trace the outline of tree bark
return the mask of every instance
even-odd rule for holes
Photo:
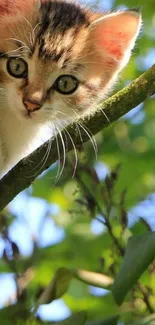
[[[66,153],[72,150],[74,146],[78,147],[81,143],[82,138],[83,143],[89,140],[93,136],[134,108],[141,103],[147,98],[154,94],[155,94],[155,64],[150,69],[135,80],[128,86],[100,104],[98,110],[82,119],[79,120],[68,126],[61,132],[62,136],[57,135],[57,139],[53,137],[51,140],[51,148],[45,163],[41,167],[39,164],[46,154],[49,142],[48,141],[26,158],[21,161],[5,176],[0,181],[0,211],[20,192],[31,185],[38,176],[58,159],[57,147],[59,142],[60,152],[60,158],[64,154],[61,139],[63,137],[66,149]],[[80,126],[81,137],[79,135],[77,124],[77,122],[83,126],[87,130],[88,134]],[[38,168],[35,167],[39,165]]]

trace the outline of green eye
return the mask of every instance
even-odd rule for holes
[[[10,75],[16,78],[26,78],[28,73],[28,66],[26,61],[25,61],[21,58],[9,58],[7,62],[7,70]]]
[[[55,82],[54,86],[55,90],[62,94],[67,95],[71,94],[75,92],[77,88],[79,83],[77,79],[74,76],[70,75],[61,75]]]

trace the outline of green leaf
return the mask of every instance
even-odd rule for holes
[[[45,290],[41,295],[38,300],[37,306],[41,305],[42,304],[47,304],[51,302],[56,299],[60,298],[66,291],[68,288],[70,281],[72,278],[72,273],[66,268],[59,268],[56,272],[54,277]]]
[[[144,318],[141,320],[133,324],[130,325],[154,325],[155,323],[155,314],[153,314],[149,316],[145,318]]]
[[[100,320],[86,324],[87,325],[117,325],[118,323],[119,316],[112,316],[114,317],[110,317],[106,319],[102,320]]]
[[[117,304],[120,305],[123,301],[125,297],[128,292],[133,286],[137,281],[141,275],[152,261],[155,257],[155,232],[147,233],[143,235],[134,236],[129,239],[126,251],[124,260],[119,273],[117,276],[115,281],[112,287],[112,292]]]
[[[21,324],[21,325],[26,323],[27,319],[33,315],[28,312],[26,307],[25,304],[21,303],[16,303],[18,304],[4,308],[1,310],[0,311],[0,320],[1,320],[3,325],[8,325],[12,324],[16,325]],[[32,325],[32,322],[31,323]]]
[[[108,288],[112,285],[113,281],[114,280],[110,277],[106,275],[101,273],[93,272],[82,269],[74,269],[76,270],[72,270],[73,275],[79,280],[89,285],[90,285],[102,288]]]
[[[63,321],[52,324],[54,325],[75,325],[73,324],[78,325],[84,325],[86,321],[87,315],[85,311],[81,311],[79,312],[74,314],[70,317],[68,318]]]
[[[110,315],[115,315],[119,314],[120,310],[118,306],[116,305],[112,294],[108,293],[101,297],[97,297],[89,295],[90,296],[85,295],[79,299],[75,299],[73,296],[69,296],[68,292],[64,298],[64,300],[68,307],[72,310],[76,311],[78,309],[76,308],[83,310],[81,309],[86,308],[90,316],[91,316],[90,321],[93,320],[107,318],[112,316]]]

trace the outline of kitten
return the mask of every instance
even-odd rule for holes
[[[0,41],[0,175],[6,173],[11,167],[41,144],[41,136],[46,140],[49,136],[48,128],[50,122],[51,132],[55,133],[71,120],[90,112],[107,93],[117,79],[118,74],[127,63],[129,59],[141,26],[141,17],[137,11],[125,11],[109,13],[96,13],[71,1],[59,0],[0,0],[0,24],[1,28]]]

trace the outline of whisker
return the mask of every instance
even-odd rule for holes
[[[74,177],[77,169],[78,161],[78,157],[76,147],[72,138],[70,134],[66,128],[66,127],[63,128],[64,132],[66,132],[70,139],[73,146],[75,157],[75,163],[73,172],[72,177],[73,179]],[[63,126],[62,123],[61,125]]]
[[[106,117],[107,120],[110,124],[110,121],[107,115],[103,109],[100,109],[105,117]]]
[[[10,40],[13,40],[22,44],[31,52],[31,50],[24,42],[19,39],[13,30],[10,26],[11,25],[7,24],[8,27],[11,32],[15,37],[14,38],[10,38]],[[27,40],[28,40],[26,35],[25,34],[25,28],[24,30],[24,34]]]
[[[35,34],[37,27],[41,25],[43,23],[37,23],[33,29],[32,32],[32,36],[33,44],[35,39]]]
[[[28,26],[30,26],[30,27],[33,31],[33,27],[29,20],[24,16],[22,14],[22,18],[27,22]]]
[[[82,128],[87,135],[91,142],[95,153],[95,158],[97,161],[97,156],[98,150],[97,143],[95,138],[91,131],[85,126],[76,120],[76,124],[78,128],[78,132],[81,140],[82,145],[83,143],[83,141],[81,133],[79,128],[78,125]],[[72,108],[72,110],[78,119],[80,119],[80,115]],[[59,113],[61,113],[63,115],[69,116],[63,112],[59,111]]]
[[[51,148],[51,139],[49,139],[48,142],[48,144],[45,154],[42,159],[37,165],[38,166],[35,166],[32,170],[32,172],[36,170],[37,169],[37,173],[40,172],[41,168],[42,169],[46,163],[47,159],[48,159]],[[27,178],[31,177],[36,175],[36,173],[32,174],[28,177],[27,175]],[[37,168],[40,166],[41,165],[40,169]]]
[[[87,135],[89,138],[92,144],[95,154],[95,158],[97,161],[97,157],[98,149],[95,137],[93,136],[89,129],[88,130],[87,132],[86,127],[84,127],[81,123],[77,122],[75,123],[79,123],[78,124],[83,130]]]
[[[76,123],[82,128],[89,138],[92,144],[95,154],[95,157],[97,161],[97,155],[98,149],[96,140],[94,136],[90,130],[85,126],[76,120]],[[72,109],[74,113],[75,113],[78,118],[80,118],[79,114],[73,109]]]
[[[57,113],[59,113],[63,115],[67,116],[67,114],[61,111],[57,110]]]
[[[16,56],[21,56],[21,53],[18,53],[18,51],[19,51],[24,48],[25,48],[25,46],[22,46],[18,48],[17,49],[6,52],[4,53],[7,54],[13,54],[17,52],[17,53]],[[26,48],[27,48],[28,47],[26,47]]]
[[[61,170],[59,174],[59,176],[57,180],[57,182],[60,178],[63,172],[65,166],[66,158],[66,152],[65,143],[61,132],[59,128],[60,127],[55,126],[58,132],[62,143],[63,153],[63,161]]]
[[[56,141],[57,148],[58,158],[58,167],[57,174],[56,175],[54,184],[56,185],[60,177],[59,178],[61,166],[61,158],[59,144],[57,136],[57,132],[56,134],[55,129],[54,130]]]
[[[83,141],[80,129],[78,123],[76,123],[76,127],[77,127],[80,139],[82,144],[83,144]]]
[[[48,147],[46,153],[46,155],[44,157],[44,162],[40,169],[40,170],[43,169],[43,168],[45,165],[49,156],[51,149],[51,147],[52,143],[50,138],[49,141]]]
[[[75,163],[73,172],[72,177],[73,179],[74,177],[77,169],[78,161],[78,157],[76,147],[72,138],[70,134],[66,128],[64,128],[65,131],[68,135],[72,143],[74,151],[75,157]]]

